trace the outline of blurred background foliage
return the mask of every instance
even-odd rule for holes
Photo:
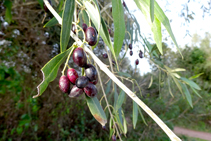
[[[48,28],[43,28],[42,20],[44,17],[45,13],[40,4],[43,1],[27,0],[25,2],[21,0],[10,1],[6,0],[0,2],[0,94],[0,140],[4,141],[17,140],[109,140],[109,132],[103,130],[100,124],[94,119],[89,111],[83,96],[77,99],[71,99],[60,91],[58,85],[61,69],[60,67],[58,76],[55,81],[51,82],[47,89],[41,97],[34,99],[31,96],[36,95],[37,91],[36,87],[42,80],[42,76],[40,69],[53,57],[59,53],[60,27],[56,26]],[[203,89],[198,93],[203,97],[201,98],[194,94],[192,90],[190,89],[194,107],[190,107],[172,80],[168,83],[168,78],[165,73],[160,72],[156,65],[150,61],[151,68],[151,72],[141,76],[139,72],[143,67],[140,63],[137,68],[133,68],[129,58],[125,57],[123,60],[119,60],[120,69],[123,73],[118,75],[129,75],[138,82],[138,86],[125,79],[124,82],[129,88],[133,89],[137,94],[172,130],[174,126],[181,126],[202,131],[211,131],[211,70],[211,43],[210,33],[206,33],[205,38],[200,38],[200,35],[195,34],[192,38],[192,44],[181,48],[184,59],[182,59],[179,53],[169,48],[167,44],[163,42],[164,55],[153,59],[161,62],[165,65],[171,68],[185,68],[186,72],[179,72],[178,74],[187,78],[200,74],[198,78],[191,78]],[[128,131],[126,140],[169,140],[165,134],[148,115],[142,111],[146,124],[139,114],[138,123],[134,130],[132,120],[132,108],[133,104],[131,99],[125,97],[124,103],[122,105],[127,123]],[[109,79],[105,74],[101,72],[102,78],[110,103],[113,101],[112,96],[113,92]],[[104,63],[109,64],[108,59],[104,59],[102,54],[105,53],[103,43],[99,42],[98,47],[93,51]],[[43,23],[46,23],[53,16],[48,12]],[[102,91],[98,83],[97,87],[99,91],[98,97],[100,100]],[[69,65],[79,70],[70,60]],[[107,22],[109,25],[109,17],[103,15]],[[55,1],[52,1],[54,7],[58,8]],[[169,84],[171,92],[174,94],[174,98],[170,95]],[[108,4],[106,2],[101,2],[102,6]],[[152,77],[153,79],[151,86],[149,87]],[[145,54],[148,59],[152,57]],[[7,11],[11,8],[11,14]],[[123,46],[122,50],[123,54],[125,50]],[[104,108],[105,103],[101,102]],[[70,44],[74,41],[70,40]],[[185,140],[187,138],[181,137]]]

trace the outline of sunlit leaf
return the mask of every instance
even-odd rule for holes
[[[58,25],[58,22],[56,18],[54,17],[44,25],[44,27],[48,27],[55,26],[57,23]],[[59,11],[59,16],[61,17],[63,12],[62,10],[60,13]]]
[[[37,86],[38,92],[39,93],[35,96],[32,97],[35,98],[41,95],[46,89],[49,83],[53,81],[56,77],[58,72],[58,70],[60,66],[65,60],[70,52],[73,51],[73,48],[70,48],[64,52],[59,54],[53,58],[47,63],[45,65],[41,70],[43,75],[43,81]]]
[[[192,99],[188,89],[187,90],[187,86],[185,84],[181,83],[180,84],[183,90],[187,100],[190,106],[193,107],[192,103]]]
[[[186,71],[185,69],[181,68],[177,68],[173,70],[170,72],[175,72]]]
[[[87,104],[89,108],[91,113],[98,122],[103,126],[105,126],[105,125],[107,122],[107,120],[104,110],[103,110],[101,105],[100,104],[98,99],[96,98],[98,97],[89,98],[91,97],[86,96]]]
[[[135,129],[138,119],[138,104],[137,106],[136,102],[133,101],[133,125],[134,129]]]
[[[198,90],[201,90],[201,88],[194,82],[193,81],[183,77],[179,78],[184,81],[189,85],[194,88]]]
[[[150,14],[151,22],[155,21],[154,20],[154,0],[150,0]]]
[[[182,78],[176,73],[170,73],[173,75],[178,78]]]
[[[205,73],[199,73],[199,74],[192,76],[188,79],[191,79],[189,80],[197,78]]]
[[[150,88],[153,82],[153,76],[151,76],[150,82],[148,88]]]
[[[157,18],[164,26],[168,32],[173,41],[182,57],[183,57],[181,53],[178,45],[175,38],[171,28],[169,20],[165,14],[156,1],[154,1],[154,14]],[[144,6],[145,7],[149,9],[150,5],[150,1],[148,0],[134,0],[136,4],[140,9],[141,10],[143,4]]]
[[[122,105],[124,101],[125,97],[125,92],[122,90],[119,95],[118,98],[117,103],[115,109],[118,110]]]
[[[61,28],[60,43],[60,52],[64,52],[66,49],[70,38],[70,34],[72,26],[72,21],[74,13],[75,1],[76,0],[67,0],[65,1],[64,10],[62,16],[62,24]]]
[[[125,35],[125,26],[124,13],[121,0],[112,0],[112,12],[114,27],[114,51],[117,58],[119,54],[120,53],[122,46]]]
[[[173,98],[174,96],[171,90],[170,82],[170,78],[168,76],[168,83],[169,93],[170,93]]]

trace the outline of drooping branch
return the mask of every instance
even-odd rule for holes
[[[181,139],[176,136],[166,125],[151,109],[138,98],[135,94],[120,81],[107,67],[92,51],[86,46],[88,45],[84,45],[84,50],[88,53],[90,54],[93,59],[98,65],[102,71],[108,75],[113,81],[114,82],[133,100],[151,117],[163,130],[168,136],[172,141],[181,141]],[[58,21],[60,25],[62,23],[62,19],[58,14],[52,7],[49,3],[48,0],[44,0],[44,1],[46,5],[50,11]],[[79,46],[83,45],[82,41],[71,31],[71,37],[76,41]]]

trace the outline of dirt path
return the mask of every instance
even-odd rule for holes
[[[211,141],[211,133],[196,131],[192,130],[179,127],[174,127],[174,133],[178,135],[183,135],[191,137],[203,139],[209,141]]]

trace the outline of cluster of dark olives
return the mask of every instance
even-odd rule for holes
[[[92,97],[96,96],[96,95],[98,91],[95,85],[97,84],[98,80],[98,76],[96,68],[92,65],[91,64],[87,64],[87,59],[86,54],[83,49],[84,48],[79,47],[74,50],[72,58],[73,58],[74,63],[81,67],[85,69],[85,76],[79,76],[76,70],[72,68],[68,69],[67,74],[67,76],[64,75],[60,77],[59,84],[60,89],[65,93],[69,93],[69,97],[73,98],[82,95],[84,92],[87,96]],[[72,83],[73,87],[71,88],[70,84],[71,85]]]
[[[132,48],[132,44],[129,44],[130,54],[131,57],[133,54]],[[142,58],[143,58],[143,53],[140,49],[139,53],[139,57]],[[139,64],[139,60],[137,58],[135,61],[136,66],[137,65]]]

